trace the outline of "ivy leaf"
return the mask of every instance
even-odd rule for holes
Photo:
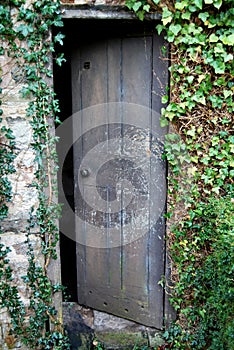
[[[204,96],[200,96],[195,94],[192,98],[192,100],[193,100],[198,103],[200,103],[204,105],[206,105],[206,100]]]
[[[215,6],[218,10],[220,8],[222,4],[222,0],[218,0],[214,1],[214,8]]]
[[[64,34],[60,33],[59,33],[54,37],[54,41],[60,43],[58,44],[63,45],[63,40],[65,36]]]
[[[16,32],[20,33],[25,37],[27,37],[29,33],[33,33],[34,30],[35,29],[30,26],[25,24],[21,24],[16,28]]]
[[[209,13],[207,12],[201,12],[203,13],[199,13],[198,18],[200,19],[205,23],[208,17],[209,17]]]
[[[200,9],[202,9],[202,4],[203,6],[202,2],[203,4],[203,0],[194,0],[195,5]]]
[[[168,102],[168,95],[163,95],[165,96],[162,96],[161,102],[164,104]]]
[[[233,94],[231,90],[224,90],[223,92],[225,99],[229,97],[229,96],[233,96],[231,95]]]
[[[188,84],[189,82],[191,84],[193,82],[194,78],[194,76],[191,76],[191,75],[187,77]]]
[[[218,43],[215,47],[214,50],[214,52],[220,54],[221,53],[225,53],[225,51],[223,47],[222,43]]]
[[[182,28],[180,24],[176,24],[176,25],[172,23],[169,27],[169,29],[174,35],[175,36],[179,33]]]
[[[162,128],[168,126],[169,124],[168,120],[164,117],[161,117],[160,120],[160,125]]]
[[[175,113],[174,112],[170,112],[166,111],[165,114],[166,118],[170,120],[171,121],[174,119],[175,115]]]
[[[188,175],[195,176],[195,175],[197,171],[197,167],[193,166],[189,168],[188,169],[187,171]]]
[[[210,65],[212,65],[215,71],[215,73],[219,74],[223,74],[225,71],[225,66],[224,62],[220,61],[215,61]]]
[[[204,0],[205,4],[212,4],[213,2],[213,0]]]
[[[234,34],[231,34],[227,36],[224,36],[221,40],[225,45],[229,45],[233,46],[234,44]]]
[[[169,11],[167,7],[165,7],[163,8],[162,19],[163,25],[166,25],[171,22],[173,17],[172,18],[173,13],[170,11]]]
[[[206,75],[204,74],[202,74],[198,76],[198,81],[200,85],[201,81],[205,79],[206,77]]]
[[[142,4],[140,1],[138,1],[134,3],[133,7],[132,7],[135,12],[137,12],[140,8]]]
[[[142,21],[144,20],[144,17],[145,11],[141,10],[143,11],[138,11],[137,14],[138,18]]]
[[[167,38],[168,42],[173,42],[175,38],[174,34],[170,31],[168,31],[168,33]]]
[[[194,126],[192,127],[187,131],[187,135],[192,136],[190,137],[195,137],[196,133],[196,130]]]
[[[219,37],[214,34],[211,34],[209,38],[209,42],[218,42],[219,38]]]
[[[233,55],[231,54],[225,54],[224,57],[224,62],[232,61],[233,59]]]
[[[164,28],[164,26],[160,24],[159,23],[156,27],[158,34],[159,36]]]
[[[175,5],[175,9],[180,10],[180,11],[184,9],[187,4],[187,1],[182,1],[180,2],[176,2]]]
[[[66,62],[66,58],[65,60],[63,52],[61,55],[56,58],[56,64],[57,62],[58,66],[61,66],[63,62]]]
[[[182,19],[190,20],[191,16],[191,12],[187,11],[183,13],[181,17],[182,17]]]
[[[143,10],[147,12],[149,12],[150,8],[150,6],[151,5],[147,4],[143,6]]]

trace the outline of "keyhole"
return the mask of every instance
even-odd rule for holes
[[[84,62],[84,69],[90,69],[90,62]]]

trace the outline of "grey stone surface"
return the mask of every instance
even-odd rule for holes
[[[143,331],[147,328],[134,322],[133,322],[126,319],[120,318],[116,316],[102,312],[94,310],[93,312],[94,314],[94,327],[95,331],[99,332],[104,331],[119,331],[126,330],[139,331]]]
[[[102,312],[83,307],[73,302],[63,303],[63,314],[65,326],[72,344],[72,350],[76,350],[91,349],[93,340],[102,344],[106,350],[128,350],[133,349],[135,345],[141,347],[146,346],[158,347],[164,343],[162,337],[162,331],[143,326],[131,321],[124,319]]]
[[[36,189],[31,185],[35,179],[34,173],[36,169],[34,162],[35,154],[31,147],[32,137],[32,128],[30,124],[30,120],[26,115],[26,111],[30,98],[23,98],[20,92],[23,86],[21,83],[12,80],[12,72],[15,68],[12,60],[6,57],[0,56],[0,63],[3,67],[3,80],[1,87],[3,88],[1,96],[3,113],[3,125],[12,130],[15,137],[16,157],[14,161],[15,173],[8,176],[12,187],[12,198],[8,205],[9,210],[7,219],[0,223],[2,232],[0,238],[2,243],[11,250],[7,257],[12,270],[12,286],[17,286],[19,296],[26,308],[29,304],[30,287],[29,289],[21,278],[27,274],[28,262],[26,238],[26,228],[28,224],[29,213],[32,206],[37,207],[38,203],[38,195]],[[28,348],[24,345],[10,333],[11,323],[7,310],[0,308],[0,350],[16,349],[27,350]],[[31,242],[35,255],[36,264],[43,267],[44,263],[44,258],[41,252],[41,245],[40,238],[36,234],[31,236]]]
[[[70,340],[71,346],[71,350],[75,350],[80,349],[80,350],[91,349],[94,336],[93,321],[93,311],[87,308],[84,308],[75,303],[63,303],[63,317],[65,330],[66,330]]]

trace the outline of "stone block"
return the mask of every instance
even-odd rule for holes
[[[128,332],[124,331],[120,332],[116,331],[111,331],[113,332],[108,332],[96,333],[96,337],[98,341],[102,344],[105,349],[106,350],[129,350],[134,348],[134,346],[139,348],[143,347],[148,346],[148,339],[147,335],[143,332]]]
[[[147,328],[146,327],[138,324],[129,320],[118,317],[113,315],[98,311],[95,310],[93,311],[94,315],[94,328],[96,332],[109,331],[117,331],[128,330],[139,331],[143,331]]]
[[[88,350],[92,348],[92,342],[94,337],[93,322],[93,313],[91,309],[85,308],[75,303],[63,303],[63,318],[64,326],[70,340],[71,346],[71,350]]]

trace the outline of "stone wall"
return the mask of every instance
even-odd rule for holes
[[[30,120],[26,117],[26,111],[30,99],[22,98],[20,91],[23,85],[21,73],[11,60],[6,57],[0,56],[0,64],[2,68],[1,76],[3,80],[1,86],[3,90],[1,95],[3,114],[3,124],[12,130],[15,137],[16,156],[14,163],[15,173],[8,176],[12,186],[12,200],[8,204],[9,212],[7,220],[1,223],[1,243],[10,248],[9,258],[12,270],[12,285],[17,286],[20,298],[24,303],[27,309],[29,293],[21,277],[27,274],[28,260],[27,254],[26,233],[27,221],[29,218],[30,209],[38,205],[37,191],[32,185],[34,179],[35,166],[34,161],[35,153],[30,145],[32,141],[32,129],[30,124]],[[6,310],[0,309],[0,349],[26,349],[26,347],[21,345],[19,341],[12,336],[9,332],[11,325]],[[33,246],[37,263],[43,266],[43,257],[40,251],[41,249],[40,239],[35,232],[31,237],[32,245]]]

